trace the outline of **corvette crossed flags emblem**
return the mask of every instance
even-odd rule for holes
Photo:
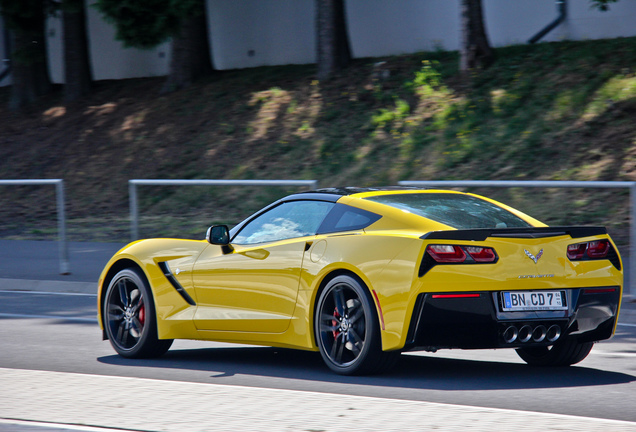
[[[543,250],[542,248],[536,256],[536,257],[530,252],[528,250],[524,249],[525,254],[532,260],[533,260],[535,264],[536,264],[543,254]]]

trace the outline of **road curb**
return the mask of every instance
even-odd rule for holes
[[[249,432],[288,432],[315,431],[334,432],[349,430],[364,432],[387,431],[415,431],[428,430],[489,432],[493,430],[513,430],[517,432],[551,431],[636,432],[636,423],[632,422],[567,415],[373,397],[311,392],[305,391],[146,379],[0,368],[0,380],[5,385],[0,396],[0,417],[16,419],[98,427],[117,428],[123,425],[130,431],[203,432],[224,432],[230,430]]]

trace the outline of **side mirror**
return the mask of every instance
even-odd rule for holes
[[[214,225],[209,228],[206,235],[206,239],[210,244],[217,245],[228,246],[230,238],[229,235],[229,229],[227,225]]]

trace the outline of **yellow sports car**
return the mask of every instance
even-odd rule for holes
[[[327,366],[338,374],[375,373],[389,368],[404,350],[515,348],[520,357],[531,365],[571,365],[585,358],[596,341],[610,338],[615,330],[622,293],[622,263],[615,245],[603,227],[550,227],[508,206],[477,195],[452,191],[402,188],[347,188],[323,189],[291,195],[269,205],[230,230],[224,225],[210,226],[206,240],[148,239],[131,243],[113,256],[100,276],[98,302],[99,320],[104,336],[121,356],[133,358],[158,356],[166,352],[174,339],[192,339],[265,345],[319,351]]]

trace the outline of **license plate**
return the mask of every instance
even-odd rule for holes
[[[503,311],[530,311],[553,310],[567,310],[567,306],[565,301],[565,297],[562,291],[553,291],[527,292],[503,292]]]

